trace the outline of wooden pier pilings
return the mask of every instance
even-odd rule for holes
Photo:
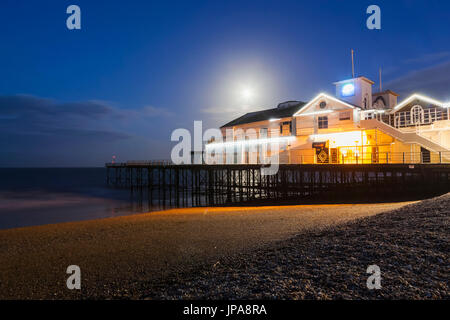
[[[445,193],[450,191],[450,164],[419,164],[411,165],[397,164],[353,165],[320,164],[312,165],[280,165],[276,175],[261,175],[261,165],[176,165],[124,163],[122,164],[107,164],[107,182],[109,186],[128,188],[147,194],[149,201],[161,202],[163,205],[180,207],[193,206],[207,206],[241,204],[320,203],[389,201],[409,199],[418,199]]]

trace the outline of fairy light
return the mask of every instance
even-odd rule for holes
[[[327,114],[333,112],[333,110],[323,110],[319,111],[307,113],[300,114],[298,115],[299,117],[304,116],[316,115],[321,114]]]
[[[207,144],[206,144],[205,148],[220,148],[227,147],[242,146],[246,146],[262,144],[266,144],[295,141],[296,137],[294,136],[283,136],[281,137],[264,138],[258,139],[238,140],[234,141],[224,142],[218,142]]]
[[[394,111],[399,109],[401,108],[412,101],[417,99],[420,100],[424,101],[428,103],[442,107],[449,107],[449,103],[444,104],[443,102],[418,94],[414,94],[410,96],[410,97],[403,101],[394,108]]]
[[[298,116],[302,114],[306,109],[314,103],[321,98],[323,99],[323,98],[342,104],[353,109],[355,109],[355,106],[354,106],[336,98],[324,93],[321,93],[319,94],[307,104],[297,112],[293,115],[296,116]]]

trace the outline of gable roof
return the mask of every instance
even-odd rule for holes
[[[381,100],[383,102],[384,106],[386,106],[386,102],[383,96],[380,95],[376,97],[373,101],[374,104],[378,102],[378,100]]]
[[[265,121],[270,119],[291,117],[301,108],[307,103],[299,101],[292,102],[294,101],[289,101],[289,105],[283,107],[281,103],[277,108],[268,109],[260,111],[247,113],[242,116],[231,121],[220,127],[221,128],[256,122],[261,121]]]
[[[387,89],[389,90],[387,90],[380,92],[373,93],[372,96],[376,96],[383,95],[387,93],[398,97],[400,95],[396,93],[391,90]]]
[[[360,107],[349,103],[345,101],[338,99],[330,95],[328,95],[324,93],[321,93],[318,95],[305,105],[299,110],[294,114],[294,116],[298,116],[300,114],[304,111],[315,102],[319,100],[324,98],[338,102],[343,104],[353,109],[358,108],[360,109]]]
[[[441,107],[448,107],[448,104],[436,100],[422,95],[416,94],[412,95],[395,106],[392,111],[396,112],[397,111],[403,108],[403,107],[416,100],[420,100],[427,103]]]

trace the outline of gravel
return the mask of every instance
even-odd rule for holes
[[[202,265],[214,265],[220,258],[255,249],[268,244],[288,239],[307,230],[316,230],[403,207],[409,203],[394,203],[278,206],[218,208],[192,208],[178,209],[112,218],[4,230],[0,230],[0,299],[139,299],[154,291],[163,290],[154,286],[162,280],[176,278],[181,274],[186,274]],[[66,285],[66,270],[69,265],[78,265],[81,270],[81,290],[69,290]]]
[[[291,238],[251,251],[221,258],[213,264],[203,265],[188,272],[175,273],[159,281],[146,284],[146,291],[151,293],[142,297],[148,299],[449,299],[450,294],[449,285],[450,274],[449,261],[449,239],[450,193],[445,195],[406,206],[393,211],[361,219],[342,225],[326,228],[319,231],[307,231]],[[378,265],[381,271],[381,289],[368,290],[366,282],[369,275],[366,271],[369,265]]]
[[[5,230],[0,231],[0,299],[449,299],[449,231],[450,193],[441,197],[414,203],[350,205],[290,206],[251,208],[193,208],[106,219]],[[66,286],[66,267],[73,264],[81,266],[82,290],[68,290]],[[376,264],[381,268],[381,290],[369,290],[366,285],[368,266]]]

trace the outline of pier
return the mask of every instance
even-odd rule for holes
[[[107,175],[107,184],[112,187],[123,188],[145,195],[151,205],[158,204],[164,207],[212,206],[245,204],[249,205],[290,203],[295,204],[312,203],[373,202],[380,201],[393,201],[409,199],[419,199],[450,192],[450,164],[367,164],[351,165],[329,164],[280,164],[276,175],[261,175],[261,165],[241,164],[217,165],[176,165],[160,162],[128,162],[126,163],[106,163]]]

